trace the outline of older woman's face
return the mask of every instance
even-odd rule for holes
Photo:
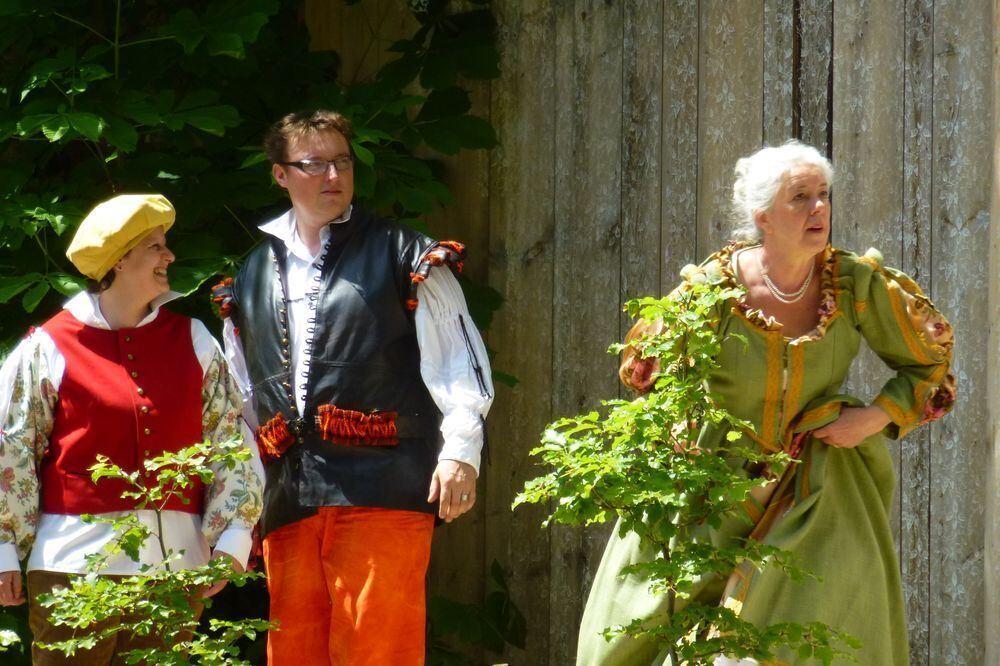
[[[826,246],[830,232],[830,198],[829,187],[822,169],[811,165],[796,165],[791,168],[782,183],[769,210],[758,214],[757,222],[764,235],[765,241],[786,252],[816,254]]]

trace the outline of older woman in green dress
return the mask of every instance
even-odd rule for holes
[[[883,265],[881,255],[873,249],[861,256],[829,246],[833,171],[829,161],[811,146],[792,141],[780,147],[765,148],[737,163],[733,199],[740,223],[734,242],[710,257],[731,284],[743,286],[745,294],[721,312],[720,333],[740,333],[744,341],[728,335],[709,386],[731,413],[754,424],[755,432],[746,434],[763,449],[792,451],[800,461],[786,472],[795,478],[766,487],[746,506],[750,521],[736,517],[708,538],[752,537],[792,552],[819,579],[795,583],[776,567],[758,570],[748,566],[728,578],[707,577],[693,596],[701,602],[725,604],[759,626],[782,622],[823,622],[862,641],[856,656],[861,664],[885,666],[907,664],[908,649],[901,583],[888,515],[896,477],[885,443],[945,414],[955,401],[954,381],[949,372],[952,344],[951,327],[909,277]],[[632,666],[669,663],[666,652],[652,641],[621,637],[607,643],[600,633],[606,627],[665,614],[666,597],[650,595],[645,579],[618,576],[624,566],[649,558],[633,534],[620,539],[614,531],[592,587],[580,631],[578,665]],[[895,372],[870,405],[839,392],[862,339]],[[620,371],[624,384],[640,392],[650,389],[655,364],[627,350]],[[711,449],[725,433],[706,426],[698,445]],[[640,322],[630,334],[630,340],[647,329]],[[781,663],[795,663],[795,656],[787,653]]]

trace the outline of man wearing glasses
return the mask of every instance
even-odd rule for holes
[[[225,317],[226,351],[241,381],[247,418],[255,429],[266,467],[265,507],[261,525],[272,618],[281,624],[268,640],[269,664],[291,664],[327,655],[333,664],[419,664],[424,656],[424,584],[435,514],[448,523],[474,506],[485,416],[494,396],[485,350],[450,267],[460,268],[462,245],[435,241],[403,225],[380,218],[352,203],[354,190],[350,123],[338,113],[320,111],[289,114],[270,128],[264,143],[275,182],[289,193],[291,210],[260,227],[267,240],[252,252],[238,275],[215,288],[215,299]]]

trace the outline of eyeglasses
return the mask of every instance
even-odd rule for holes
[[[336,172],[343,172],[351,170],[353,163],[352,157],[348,156],[341,156],[329,161],[325,160],[315,160],[309,159],[292,162],[282,162],[283,165],[296,167],[305,173],[310,176],[316,176],[325,175],[332,164]]]

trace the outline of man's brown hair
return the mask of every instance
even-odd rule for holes
[[[340,113],[326,110],[292,112],[279,120],[270,127],[265,135],[263,143],[264,150],[271,163],[283,163],[287,158],[287,150],[289,142],[293,139],[297,139],[309,134],[327,132],[333,130],[339,132],[350,143],[352,136],[352,127],[350,121]]]

